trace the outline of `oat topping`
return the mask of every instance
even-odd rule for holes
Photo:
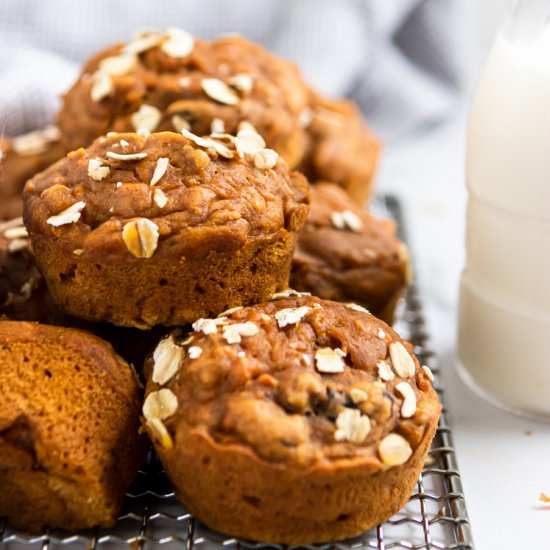
[[[110,168],[107,166],[103,166],[101,159],[89,159],[88,166],[87,170],[88,176],[96,181],[100,181],[104,179],[109,176],[110,172]]]
[[[392,342],[389,346],[389,352],[394,370],[400,377],[405,378],[414,376],[415,372],[415,365],[414,361],[401,342]]]
[[[363,228],[363,222],[356,214],[349,210],[345,210],[341,212],[333,212],[331,215],[331,221],[334,227],[341,230],[348,229],[354,232],[360,232]]]
[[[150,31],[146,31],[135,36],[133,40],[126,45],[123,49],[124,53],[134,54],[138,55],[158,45],[160,41],[161,37],[158,33]]]
[[[347,304],[342,304],[349,309],[360,312],[368,314],[370,314],[369,310],[368,310],[362,306],[359,305],[354,303],[345,303]]]
[[[17,154],[24,156],[38,154],[45,152],[50,144],[59,140],[61,136],[59,129],[55,126],[48,126],[46,128],[15,137],[12,141],[12,147]]]
[[[299,118],[299,123],[302,128],[308,128],[311,124],[313,120],[314,116],[312,109],[308,108],[306,108],[300,113]]]
[[[378,447],[378,452],[383,463],[390,466],[405,464],[412,454],[412,450],[408,442],[400,435],[392,433],[383,438]]]
[[[226,310],[218,315],[218,317],[225,317],[230,315],[234,313],[243,309],[243,306],[237,306]]]
[[[151,133],[148,129],[144,128],[139,128],[136,132],[140,137],[147,138]]]
[[[401,409],[401,416],[404,418],[409,418],[415,415],[416,409],[416,396],[411,386],[406,382],[400,382],[395,387],[396,391],[402,396],[404,400]]]
[[[7,247],[8,251],[10,254],[14,254],[28,247],[28,240],[26,239],[14,239],[9,242]]]
[[[328,347],[324,347],[317,350],[315,354],[316,367],[319,372],[324,373],[339,373],[344,372],[344,368],[345,364],[343,359],[347,354],[339,348],[333,349]]]
[[[168,199],[164,192],[159,188],[155,188],[153,194],[153,200],[154,202],[158,207],[162,209],[167,204],[168,200]]]
[[[169,433],[164,425],[161,420],[154,418],[147,421],[147,426],[151,431],[160,444],[163,449],[167,450],[171,450],[173,447],[173,441]]]
[[[187,130],[188,132],[191,128],[190,124],[182,115],[176,114],[171,119],[172,124],[174,128],[177,132],[182,132],[182,130]]]
[[[237,105],[239,102],[239,98],[236,92],[224,82],[215,78],[204,78],[201,82],[201,86],[204,92],[212,99],[220,103],[228,105]]]
[[[287,289],[282,291],[274,293],[271,297],[272,300],[280,298],[297,297],[302,297],[311,296],[311,293],[305,292],[299,292],[293,289]]]
[[[151,186],[153,186],[160,181],[165,174],[169,165],[169,158],[162,157],[157,160],[155,169],[152,177],[150,183]]]
[[[100,61],[99,65],[99,69],[107,73],[112,76],[120,76],[128,74],[134,67],[136,63],[136,59],[134,55],[125,52],[124,54],[106,58]]]
[[[21,216],[2,222],[0,222],[0,233],[4,234],[5,231],[11,228],[17,227],[19,226],[23,226],[23,220]]]
[[[276,165],[278,158],[278,154],[272,149],[266,148],[256,153],[254,157],[254,161],[255,167],[261,170],[268,170],[272,168]]]
[[[249,122],[245,120],[244,120],[240,122],[239,122],[237,130],[239,132],[243,130],[246,130],[254,133],[258,133],[257,129]]]
[[[188,351],[188,355],[190,359],[194,359],[199,358],[203,351],[199,346],[191,346]]]
[[[241,156],[246,155],[254,156],[261,151],[265,149],[265,142],[261,135],[255,131],[247,129],[241,129],[237,134],[235,140],[235,145],[238,152]]]
[[[139,160],[143,159],[147,157],[147,152],[142,152],[126,154],[120,154],[109,150],[106,154],[107,158],[114,160],[126,161]]]
[[[219,118],[214,118],[211,123],[211,133],[214,134],[224,134],[225,132],[225,124],[223,120]]]
[[[394,380],[395,376],[390,365],[387,361],[382,360],[377,363],[378,375],[381,380],[385,381],[389,381]]]
[[[21,286],[20,291],[21,295],[27,300],[30,299],[33,289],[34,284],[32,279],[29,279]]]
[[[138,111],[134,112],[131,116],[131,121],[133,126],[136,131],[143,129],[154,132],[161,120],[162,116],[160,110],[153,106],[145,104],[140,106]]]
[[[227,342],[228,344],[239,343],[242,341],[242,337],[255,336],[259,331],[258,327],[254,322],[248,321],[244,323],[238,323],[224,326],[223,331],[223,337]]]
[[[428,379],[433,383],[434,381],[434,377],[433,373],[429,367],[425,365],[421,367],[423,368],[422,369]]]
[[[302,359],[307,366],[310,366],[311,364],[311,359],[309,355],[304,353],[303,355],[302,353]]]
[[[15,227],[7,228],[3,233],[4,237],[8,239],[26,238],[28,235],[27,229],[23,226],[17,226]]]
[[[144,418],[149,421],[155,419],[164,420],[176,413],[178,406],[178,401],[176,396],[169,388],[163,388],[161,389],[150,393],[145,399],[142,410]]]
[[[230,158],[228,159],[234,158],[235,154],[234,151],[231,150],[224,145],[216,141],[212,140],[211,139],[210,144],[215,150],[219,155],[225,158]]]
[[[85,206],[85,201],[78,201],[64,210],[58,214],[50,217],[47,219],[47,223],[55,227],[58,227],[66,224],[75,223],[79,220],[81,216],[81,212]]]
[[[183,76],[185,77],[181,77],[178,81],[181,87],[186,88],[190,86],[192,82],[192,81],[191,77],[187,76]]]
[[[114,89],[114,84],[110,75],[106,71],[100,70],[96,70],[93,74],[91,78],[92,86],[90,92],[90,96],[93,102],[99,102],[113,93]]]
[[[175,375],[184,356],[184,350],[180,346],[176,345],[172,336],[162,339],[154,351],[153,355],[154,367],[153,365],[152,381],[160,385],[164,385]]]
[[[368,398],[368,394],[364,391],[359,388],[352,387],[349,392],[350,397],[354,404],[359,404],[365,402]]]
[[[81,256],[83,253],[83,249],[81,248],[77,249],[75,249],[73,250],[73,254],[77,256]]]
[[[138,218],[127,223],[124,227],[122,233],[123,240],[129,252],[134,256],[138,258],[151,258],[157,247],[159,234],[157,224],[146,218]]]
[[[116,188],[120,188],[123,184],[123,183],[119,181],[120,182],[116,182],[115,186]]]
[[[188,56],[192,51],[194,47],[194,38],[190,33],[178,28],[170,28],[167,32],[167,37],[163,42],[161,48],[167,55],[176,58],[180,58]]]
[[[203,333],[206,335],[213,334],[217,333],[218,327],[227,324],[228,320],[225,318],[207,319],[209,318],[201,318],[191,325],[194,331]]]
[[[371,428],[369,416],[364,415],[357,409],[353,409],[345,408],[338,416],[336,419],[337,430],[335,431],[334,436],[336,441],[347,441],[356,444],[360,444],[364,442]]]
[[[229,79],[229,84],[233,87],[239,91],[244,93],[248,93],[252,90],[253,84],[253,77],[249,75],[243,74],[239,74],[234,76]]]
[[[311,307],[303,306],[302,307],[281,309],[275,313],[275,317],[278,323],[278,326],[281,328],[298,323],[311,311]]]
[[[378,338],[381,339],[385,339],[386,335],[385,331],[382,329],[378,329],[377,334]]]
[[[200,137],[189,131],[184,128],[181,129],[181,134],[188,139],[192,141],[197,145],[201,147],[209,148],[213,146],[212,140]]]

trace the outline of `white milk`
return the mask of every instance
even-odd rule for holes
[[[525,3],[533,10],[528,14],[515,14],[527,18],[522,26],[513,20],[497,35],[472,104],[468,134],[467,179],[469,194],[467,237],[467,262],[461,285],[458,346],[459,370],[470,386],[490,400],[513,411],[550,420],[550,28],[542,14],[546,17],[550,1]]]

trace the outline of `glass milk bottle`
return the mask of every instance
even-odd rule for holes
[[[497,405],[520,414],[550,420],[550,7],[550,0],[525,0],[518,3],[495,39],[471,106],[467,143],[467,182],[469,194],[467,229],[467,260],[461,283],[458,344],[458,362],[460,374],[470,387]]]

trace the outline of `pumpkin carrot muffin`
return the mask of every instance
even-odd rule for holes
[[[0,376],[2,380],[0,400],[0,515],[22,530],[39,531],[44,525],[75,529],[115,524],[127,489],[136,474],[146,449],[144,438],[138,435],[139,421],[140,389],[129,366],[115,354],[109,344],[83,331],[24,322],[0,321]]]
[[[27,233],[21,218],[17,218],[9,221],[0,223],[0,315],[13,320],[39,321],[55,324],[61,321],[64,316],[54,302],[49,293],[45,282],[38,268],[30,246]]]
[[[310,210],[308,220],[300,233],[294,255],[291,276],[291,287],[301,291],[310,292],[322,298],[338,301],[352,301],[360,303],[376,316],[387,322],[392,322],[396,304],[410,279],[410,270],[407,247],[397,238],[395,224],[391,221],[378,219],[358,207],[343,189],[332,183],[320,182],[312,187]]]
[[[253,125],[265,140],[269,148],[275,149],[293,169],[304,153],[305,133],[299,118],[309,102],[309,93],[296,67],[238,36],[226,36],[210,42],[201,40],[180,29],[173,28],[164,33],[141,32],[129,44],[116,44],[94,55],[84,66],[79,78],[63,98],[63,106],[58,115],[57,122],[70,148],[86,147],[98,136],[111,131],[125,132],[146,129],[150,131],[179,130],[184,128],[202,136],[212,132],[236,134],[243,122]]]
[[[325,180],[334,182],[343,187],[359,206],[363,206],[372,193],[373,181],[377,166],[380,150],[380,142],[368,127],[356,105],[349,100],[328,100],[314,94],[309,112],[307,131],[308,143],[305,156],[299,168],[306,175],[310,181]]]
[[[27,180],[60,158],[65,154],[65,145],[62,143],[59,130],[52,126],[13,138],[0,138],[0,220],[8,220],[21,215],[22,211],[21,193]]]
[[[390,327],[355,304],[344,305],[292,292],[279,293],[278,298],[264,304],[229,311],[214,319],[199,319],[187,339],[176,331],[161,341],[145,365],[148,381],[143,409],[144,422],[180,501],[205,524],[233,536],[273,543],[303,544],[336,540],[358,534],[388,519],[404,505],[413,490],[433,437],[441,410],[428,367],[420,367],[410,347]]]
[[[296,236],[307,216],[309,191],[307,182],[301,174],[289,173],[285,162],[254,132],[250,130],[224,140],[198,137],[184,130],[185,136],[170,132],[142,136],[137,134],[117,134],[99,138],[90,148],[77,150],[28,182],[25,191],[25,222],[38,263],[54,298],[68,314],[85,319],[141,328],[157,325],[180,325],[204,316],[216,315],[226,308],[260,302],[287,285]]]

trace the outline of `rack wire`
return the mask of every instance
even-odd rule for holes
[[[417,287],[412,285],[400,305],[395,326],[396,330],[413,344],[420,362],[431,367],[435,377],[434,385],[443,404],[443,411],[429,455],[414,491],[405,507],[387,522],[357,537],[336,543],[299,547],[314,550],[404,549],[409,550],[474,550],[473,543],[451,430],[445,405],[445,394],[440,374],[430,348]],[[299,548],[260,544],[231,538],[211,530],[193,517],[178,503],[156,455],[152,451],[128,493],[125,505],[116,525],[112,528],[87,530],[72,533],[56,529],[32,536],[14,529],[4,520],[0,519],[0,548],[8,550],[30,549],[51,550],[59,548],[108,549],[130,548],[142,550],[181,548],[187,550],[222,550],[226,549],[275,550]],[[377,213],[396,220],[402,237],[405,241],[403,215],[399,202],[395,197],[385,196],[377,200],[374,205]]]

